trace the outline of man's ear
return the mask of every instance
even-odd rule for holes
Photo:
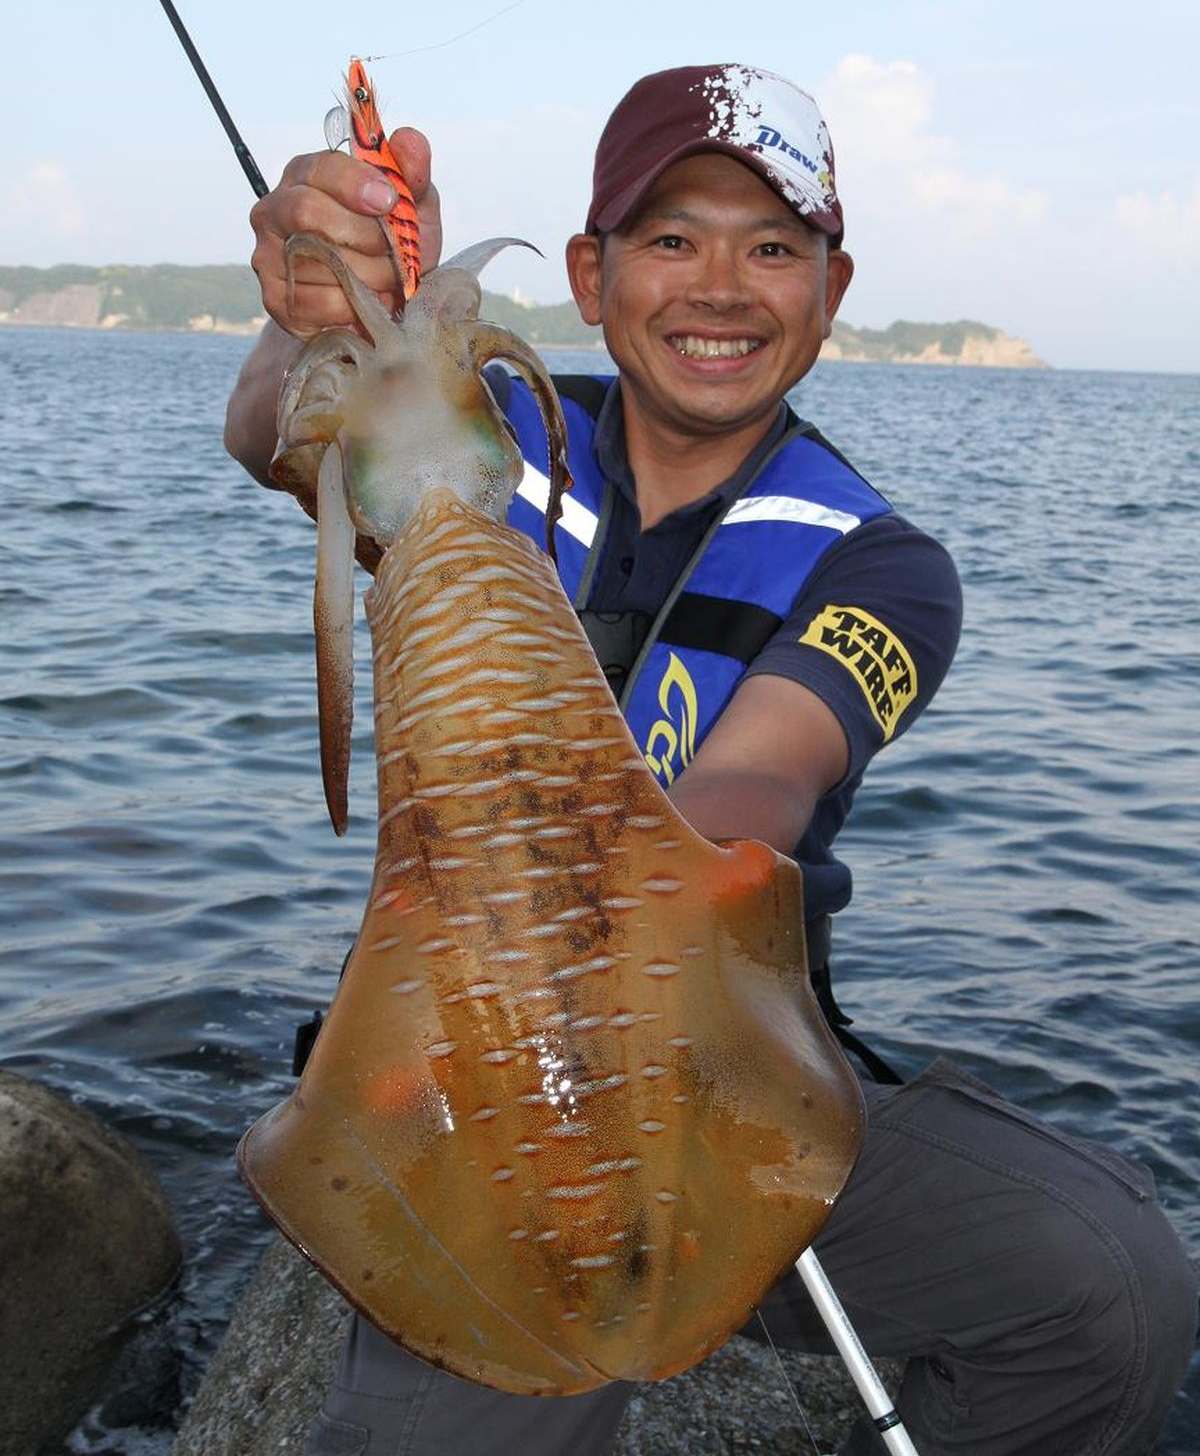
[[[833,321],[854,273],[854,262],[852,256],[841,248],[829,249],[827,257],[824,339],[830,336]]]
[[[571,289],[581,317],[586,324],[595,325],[601,323],[600,297],[601,293],[602,251],[600,238],[592,234],[576,234],[569,239],[566,246],[566,266]]]

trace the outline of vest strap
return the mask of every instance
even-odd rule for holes
[[[820,1008],[840,1045],[857,1057],[873,1081],[878,1085],[904,1086],[904,1078],[860,1038],[848,1029],[854,1022],[839,1007],[833,995],[830,963],[831,929],[830,917],[826,915],[807,922],[805,928],[810,980]]]
[[[757,605],[684,590],[676,599],[658,634],[658,640],[670,646],[709,650],[717,643],[722,654],[732,656],[747,666],[782,626],[784,620],[773,612]]]
[[[558,394],[578,404],[594,419],[598,417],[611,381],[587,375],[556,375],[552,379]]]

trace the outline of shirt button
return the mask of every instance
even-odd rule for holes
[[[632,556],[625,556],[620,559],[619,564],[622,571],[627,576],[631,574],[634,563]]]

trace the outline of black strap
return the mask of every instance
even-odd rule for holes
[[[904,1078],[859,1038],[842,1026],[833,1026],[834,1033],[841,1045],[857,1057],[875,1083],[886,1086],[904,1086]]]
[[[680,593],[661,627],[658,640],[668,645],[718,652],[749,664],[782,626],[784,620],[772,611],[753,604],[686,591]]]
[[[598,417],[612,380],[585,375],[556,375],[551,378],[559,395],[580,405],[594,419]]]
[[[294,1035],[292,1069],[292,1075],[298,1077],[302,1074],[323,1025],[324,1013],[318,1009],[313,1012],[310,1019],[297,1027]],[[344,977],[357,941],[357,937],[351,941],[343,960],[338,979],[339,986]]]
[[[292,1066],[292,1075],[297,1078],[303,1073],[322,1026],[324,1017],[321,1010],[315,1010],[308,1021],[298,1026],[294,1036]]]
[[[810,980],[819,1005],[840,1044],[858,1058],[872,1079],[878,1084],[898,1086],[904,1084],[904,1078],[858,1037],[847,1029],[854,1023],[837,1004],[833,994],[829,960],[828,917],[820,917],[806,927],[809,949]],[[815,947],[812,927],[818,925],[822,919],[825,923],[824,957],[819,948]]]

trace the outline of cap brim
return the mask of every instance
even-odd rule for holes
[[[686,142],[669,153],[646,172],[619,192],[602,207],[587,217],[586,230],[604,232],[616,230],[633,217],[646,194],[662,174],[672,165],[690,156],[708,152],[717,152],[729,155],[757,174],[789,207],[806,224],[828,235],[834,246],[840,246],[844,229],[840,209],[802,212],[792,206],[765,163],[740,146],[708,137]]]

